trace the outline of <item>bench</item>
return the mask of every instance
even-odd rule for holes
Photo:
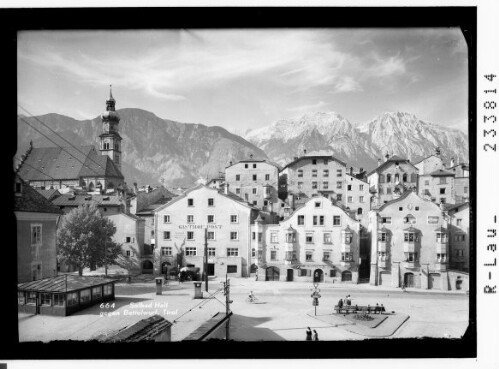
[[[341,308],[337,305],[335,305],[334,309],[336,313],[340,313],[343,311],[348,314],[350,312],[359,313],[357,312],[377,313],[381,314],[381,313],[386,311],[385,307],[383,306],[373,306],[367,305],[369,306],[349,305],[343,305]]]

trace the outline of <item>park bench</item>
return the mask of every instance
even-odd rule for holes
[[[335,305],[334,309],[336,313],[340,313],[343,311],[348,314],[350,312],[358,313],[359,312],[374,313],[374,314],[378,313],[381,314],[381,313],[386,311],[385,307],[383,306],[374,306],[366,305],[368,306],[350,305],[343,305],[341,308],[337,305]]]

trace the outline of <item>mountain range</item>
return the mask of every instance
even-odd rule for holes
[[[190,186],[200,179],[217,177],[229,163],[250,158],[271,160],[284,165],[307,149],[307,154],[316,153],[332,154],[350,165],[370,170],[377,166],[377,160],[387,153],[407,157],[413,162],[432,154],[437,146],[441,149],[444,160],[457,159],[461,162],[468,162],[468,138],[463,132],[423,121],[408,113],[384,113],[364,124],[355,127],[345,118],[334,112],[319,112],[305,115],[297,119],[279,120],[266,127],[251,131],[243,138],[217,126],[208,127],[202,124],[183,123],[159,118],[152,113],[141,109],[129,108],[117,110],[121,118],[119,128],[123,140],[122,171],[128,184],[135,182],[141,185],[161,182],[168,186]],[[79,120],[53,113],[34,117],[18,117],[18,156],[23,155],[31,139],[35,147],[55,146],[52,142],[27,125],[23,119],[62,146],[69,146],[37,121],[41,121],[74,145],[95,145],[98,149],[102,126],[100,116],[90,120]]]

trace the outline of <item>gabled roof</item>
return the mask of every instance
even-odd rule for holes
[[[463,202],[465,203],[455,204],[446,204],[449,206],[445,208],[448,212],[456,210],[457,211],[459,211],[459,208],[467,206],[469,206],[469,202]]]
[[[68,292],[105,284],[110,283],[115,283],[115,280],[106,278],[70,275],[61,275],[56,277],[42,279],[18,284],[18,290],[28,291],[51,292]]]
[[[37,192],[37,191],[24,181],[17,175],[15,180],[21,182],[21,192],[14,197],[14,211],[26,212],[47,213],[58,214],[62,214],[64,213],[43,196]]]
[[[428,175],[433,176],[439,176],[437,177],[444,176],[455,176],[455,174],[447,171],[441,170],[443,169],[438,169]]]
[[[435,232],[446,233],[447,233],[447,229],[441,226],[437,228],[436,227]]]
[[[99,207],[108,206],[121,206],[122,202],[120,197],[116,195],[80,195],[64,194],[52,200],[52,204],[56,206],[75,206],[75,207],[93,202]]]
[[[50,201],[55,197],[59,196],[62,194],[56,189],[47,189],[43,190],[38,188],[36,188],[36,191],[48,200]]]
[[[155,336],[159,334],[172,325],[173,324],[161,316],[156,314],[150,317],[143,319],[132,325],[128,326],[114,334],[109,335],[102,339],[102,342],[135,342],[153,340]]]
[[[412,232],[410,233],[415,233],[419,232],[419,230],[415,228],[411,225],[410,227],[403,229],[403,231]]]
[[[289,163],[284,166],[281,171],[287,168],[288,167],[292,166],[300,161],[304,160],[313,159],[326,159],[335,161],[342,165],[346,167],[346,163],[343,162],[331,155],[305,155],[293,160]]]
[[[369,176],[376,172],[379,173],[385,169],[388,166],[394,162],[403,162],[411,165],[416,169],[417,169],[410,161],[409,159],[405,159],[398,156],[393,156],[384,162],[379,166],[367,174],[367,176]]]
[[[118,177],[123,178],[122,174],[111,159],[107,155],[103,156],[98,154],[93,145],[73,147],[58,147],[32,148],[19,170],[19,175],[27,181],[40,180],[50,180],[77,179],[83,176],[99,176]]]
[[[395,199],[389,201],[378,208],[377,209],[373,209],[371,210],[381,211],[390,205],[398,202],[404,199],[412,194],[422,201],[432,204],[440,209],[439,205],[418,196],[414,191],[408,190],[405,192],[399,197]]]
[[[244,160],[240,160],[232,164],[225,167],[225,169],[227,169],[240,163],[265,163],[274,166],[279,170],[281,170],[281,166],[274,162],[269,160],[263,159],[246,159]]]

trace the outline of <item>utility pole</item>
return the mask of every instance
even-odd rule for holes
[[[208,230],[209,229],[205,228],[205,242],[204,247],[205,245],[204,252],[204,269],[205,285],[205,289],[207,293],[208,291],[208,237]]]
[[[227,275],[226,273],[226,281],[224,284],[224,293],[226,297],[226,304],[225,302],[226,310],[226,340],[230,340],[229,336],[230,320],[229,316],[230,312],[230,303],[233,303],[230,299],[230,280],[228,280]]]
[[[105,232],[105,252],[104,259],[105,273],[106,278],[108,274],[107,265],[107,229]]]

